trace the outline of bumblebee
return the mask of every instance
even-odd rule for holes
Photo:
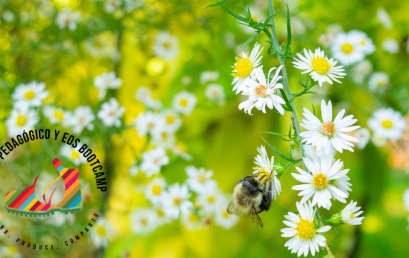
[[[252,175],[245,177],[237,183],[234,189],[233,195],[233,199],[227,207],[227,213],[239,216],[243,214],[248,214],[251,221],[257,224],[258,226],[263,227],[263,224],[258,214],[264,211],[269,211],[272,199],[272,186],[271,173],[264,172],[260,173],[256,173]]]

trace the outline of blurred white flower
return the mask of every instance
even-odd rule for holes
[[[181,81],[183,85],[187,85],[191,83],[192,80],[191,77],[187,76],[183,76],[185,77],[182,77]]]
[[[8,135],[9,137],[13,137],[19,134],[23,134],[23,131],[29,132],[29,130],[34,129],[34,126],[38,123],[39,119],[37,112],[33,110],[28,110],[30,109],[26,108],[16,109],[16,108],[11,111],[11,113],[9,117],[5,122],[7,127]]]
[[[371,118],[368,119],[368,127],[373,131],[375,135],[388,139],[393,139],[397,140],[401,138],[406,125],[406,121],[402,116],[400,112],[396,111],[391,108],[382,108],[375,111],[374,112]]]
[[[0,253],[1,257],[10,258],[19,258],[23,257],[22,254],[20,254],[16,245],[12,244],[13,245],[4,245],[0,246]]]
[[[334,35],[332,34],[321,34],[318,39],[318,42],[322,45],[327,48],[332,44],[332,39],[333,41]]]
[[[94,129],[94,124],[93,126],[92,122],[95,118],[95,116],[92,112],[91,108],[88,106],[81,106],[77,107],[73,114],[69,116],[67,123],[70,126],[72,126],[72,129],[75,134],[80,134],[86,127],[89,131]]]
[[[385,28],[389,29],[393,28],[393,23],[390,17],[384,8],[378,8],[377,11],[376,15],[378,20]]]
[[[198,230],[202,228],[203,228],[203,224],[200,218],[193,210],[190,210],[186,213],[182,214],[181,219],[181,221],[186,228],[187,230],[192,231]]]
[[[153,49],[154,55],[162,58],[166,60],[169,60],[179,55],[180,50],[179,49],[179,41],[177,37],[175,36],[170,35],[168,31],[162,31],[157,34],[154,41],[153,45]]]
[[[172,150],[174,148],[176,140],[175,134],[168,129],[169,128],[157,127],[152,133],[152,140],[151,142],[153,145],[161,147],[167,150],[168,149]]]
[[[341,83],[337,78],[342,78],[347,74],[343,72],[346,71],[340,66],[335,66],[338,62],[332,59],[328,59],[323,50],[322,52],[320,48],[317,48],[314,53],[310,50],[308,51],[304,48],[304,53],[305,57],[298,53],[297,54],[299,59],[295,58],[294,67],[305,71],[301,74],[308,73],[314,81],[318,82],[318,83],[321,88],[323,82],[327,82],[332,84],[332,80],[336,82]]]
[[[43,83],[38,83],[34,81],[27,84],[28,85],[21,84],[17,86],[13,94],[12,93],[12,98],[15,102],[14,103],[14,107],[22,108],[37,107],[41,106],[42,102],[49,94],[49,93],[45,88],[45,84]]]
[[[386,138],[383,137],[375,134],[372,137],[372,141],[374,145],[378,147],[382,147],[386,145],[387,142]]]
[[[203,84],[208,83],[206,82],[214,81],[218,79],[220,74],[218,71],[204,71],[206,72],[202,72],[200,76],[200,83]]]
[[[215,224],[222,227],[226,229],[229,229],[236,225],[238,221],[238,216],[231,215],[227,212],[226,208],[229,204],[227,199],[226,196],[222,196],[224,197],[219,199],[222,199],[216,205],[216,207],[214,213],[214,220]]]
[[[146,152],[142,152],[142,163],[140,167],[141,171],[144,172],[147,177],[149,177],[160,172],[162,166],[167,165],[169,161],[169,157],[166,154],[165,150],[160,147],[155,148],[157,149],[152,149]]]
[[[399,52],[399,44],[395,39],[389,38],[390,39],[385,39],[382,43],[382,48],[386,51],[392,54],[395,54]]]
[[[365,54],[360,46],[360,43],[353,33],[339,32],[341,33],[336,34],[332,42],[331,49],[334,58],[339,61],[344,65],[347,66],[354,63],[358,62],[364,59]]]
[[[359,217],[363,212],[364,211],[359,211],[361,207],[355,207],[357,206],[357,202],[353,202],[351,199],[351,203],[350,203],[343,209],[341,213],[343,222],[346,224],[353,225],[361,225],[364,218],[365,217]]]
[[[343,29],[341,25],[336,23],[335,24],[331,24],[326,27],[326,32],[333,35],[337,34],[343,31]]]
[[[193,166],[189,166],[185,168],[186,173],[188,176],[186,183],[189,187],[191,189],[195,192],[198,193],[202,193],[206,191],[209,186],[209,184],[217,184],[214,180],[210,180],[213,175],[213,171],[211,170],[206,171],[206,169],[204,168],[199,168],[199,169]]]
[[[125,9],[127,13],[131,12],[136,9],[143,6],[145,2],[144,0],[124,0]]]
[[[305,118],[302,122],[301,126],[308,130],[301,133],[300,135],[303,139],[302,142],[306,144],[310,144],[316,148],[317,154],[319,156],[324,152],[327,156],[330,151],[331,145],[338,151],[342,153],[345,148],[353,153],[352,147],[355,146],[350,142],[359,142],[356,138],[343,133],[353,131],[361,127],[359,126],[350,126],[357,122],[357,119],[353,119],[353,115],[350,115],[343,118],[346,109],[341,110],[333,121],[332,116],[332,105],[331,101],[328,101],[328,106],[323,99],[321,105],[321,111],[322,121],[318,119],[315,115],[305,108],[303,114]]]
[[[389,87],[390,79],[388,75],[384,72],[374,72],[370,77],[368,81],[368,87],[370,91],[374,92],[378,92],[382,93],[383,92]]]
[[[275,67],[271,68],[268,74],[268,78],[266,80],[262,67],[259,67],[253,70],[253,74],[250,79],[247,79],[245,84],[243,84],[241,89],[243,95],[248,97],[248,99],[238,105],[240,110],[244,109],[245,112],[252,116],[251,111],[254,107],[260,110],[264,113],[266,113],[266,106],[273,111],[274,107],[281,115],[284,115],[284,108],[280,105],[285,103],[284,99],[277,94],[278,90],[283,88],[282,84],[277,81],[283,77],[279,74],[283,66],[280,66],[277,70],[275,74],[270,81],[269,74],[276,69]]]
[[[13,12],[10,10],[3,10],[2,13],[2,17],[4,21],[9,22],[13,22],[15,20],[15,16]]]
[[[309,21],[303,21],[295,16],[292,18],[291,19],[291,27],[292,35],[304,35],[306,32],[306,26],[305,24]]]
[[[139,166],[137,164],[137,160],[135,160],[133,165],[129,168],[129,172],[131,176],[136,176],[140,173],[138,172],[141,172]]]
[[[160,100],[152,99],[151,96],[151,92],[149,88],[143,87],[139,87],[136,92],[135,97],[138,100],[146,106],[147,107],[156,110],[160,109],[162,106],[162,104]]]
[[[49,120],[50,124],[60,124],[64,126],[62,127],[67,127],[68,125],[68,118],[71,114],[67,111],[64,111],[62,108],[50,106],[47,106],[43,108],[43,113],[47,118]]]
[[[190,115],[196,104],[197,100],[195,95],[189,92],[184,90],[173,96],[173,109],[178,112],[185,115]]]
[[[272,187],[272,198],[274,201],[279,194],[280,196],[281,190],[281,184],[277,177],[276,178],[277,172],[273,170],[274,168],[274,156],[272,156],[270,160],[266,151],[265,146],[261,145],[258,149],[259,155],[257,155],[254,163],[258,166],[254,168],[255,170],[252,174],[259,173],[259,177],[264,176],[266,177],[260,182],[264,182],[267,178],[271,177]]]
[[[365,55],[372,54],[375,50],[376,48],[372,41],[364,32],[357,30],[352,30],[348,33],[350,37],[355,39],[357,42],[357,46]]]
[[[162,115],[164,118],[166,130],[170,131],[171,132],[176,132],[180,127],[182,123],[182,121],[179,116],[175,111],[169,109],[162,112]]]
[[[80,21],[81,17],[81,13],[79,12],[71,11],[71,9],[70,8],[66,8],[64,9],[58,13],[56,20],[56,23],[60,29],[62,29],[66,27],[70,30],[72,31],[76,30],[77,26],[77,25]]]
[[[118,127],[122,124],[121,123],[120,119],[125,111],[125,108],[120,106],[118,102],[115,98],[111,98],[109,102],[106,102],[101,105],[101,109],[98,113],[97,115],[102,121],[106,126],[111,126],[116,125],[114,126]]]
[[[172,221],[172,218],[168,215],[170,214],[166,213],[164,209],[162,204],[158,205],[159,204],[154,204],[153,206],[153,210],[156,214],[156,222],[157,226],[159,226],[163,225]]]
[[[202,213],[203,212],[208,214],[212,214],[216,211],[217,203],[223,200],[220,200],[223,196],[217,186],[217,185],[216,181],[215,184],[207,184],[206,183],[207,187],[204,191],[200,192],[196,198],[196,202],[199,206]]]
[[[370,131],[366,128],[360,128],[355,131],[354,137],[356,137],[359,141],[357,144],[358,148],[361,149],[365,148],[365,147],[369,141],[371,137]]]
[[[403,197],[404,205],[407,211],[409,212],[409,188],[407,189],[406,189],[403,195]]]
[[[109,13],[113,13],[120,8],[121,2],[120,0],[106,0],[104,6],[106,12]]]
[[[316,146],[315,147],[311,145],[303,144],[305,158],[306,157],[312,160],[320,156],[334,156],[336,153],[336,152],[335,148],[331,145],[330,150],[328,154],[329,155],[327,155],[323,152],[319,154],[321,155],[317,155]]]
[[[106,33],[102,33],[98,35],[89,39],[84,42],[84,46],[87,52],[93,57],[98,58],[107,57],[114,61],[118,61],[120,58],[120,54],[118,50],[116,48],[116,37],[112,34]]]
[[[94,226],[91,231],[91,238],[94,243],[96,247],[107,247],[111,239],[113,234],[115,233],[115,229],[114,229],[109,221],[102,217],[101,217],[99,218],[98,218]]]
[[[107,89],[118,89],[122,84],[122,80],[119,78],[117,78],[115,72],[111,72],[107,73],[104,73],[99,76],[95,77],[94,81],[94,85],[98,88],[99,94],[99,99],[101,100],[105,97]]]
[[[364,60],[360,62],[353,67],[353,72],[352,74],[356,82],[361,83],[363,83],[364,80],[369,74],[372,70],[372,64],[371,62],[367,60]]]
[[[179,156],[186,160],[191,160],[191,155],[186,152],[186,145],[180,142],[177,142],[174,146],[173,150],[174,155]]]
[[[185,214],[189,212],[192,207],[193,209],[193,205],[188,199],[190,198],[191,194],[190,194],[187,186],[185,185],[180,186],[178,182],[174,184],[169,186],[168,189],[167,193],[164,198],[164,210],[171,218],[175,219],[179,217],[180,213]]]
[[[72,161],[76,166],[79,166],[80,164],[84,164],[88,161],[87,160],[78,150],[82,145],[81,146],[77,146],[77,148],[74,148],[70,145],[63,145],[61,149],[61,155]]]
[[[157,177],[152,180],[146,185],[145,190],[145,196],[151,203],[155,203],[156,204],[161,202],[165,193],[166,183],[165,179],[161,177]]]
[[[320,207],[328,209],[331,207],[331,198],[337,199],[339,201],[345,203],[348,196],[348,191],[351,191],[349,179],[346,175],[349,171],[349,169],[343,169],[343,162],[338,159],[334,164],[334,158],[330,156],[322,156],[313,160],[313,161],[308,158],[304,158],[303,160],[306,167],[310,173],[307,172],[299,167],[295,167],[300,174],[292,173],[292,177],[304,184],[292,186],[292,190],[302,191],[298,194],[303,197],[300,202],[302,204],[307,202],[311,197],[312,201],[312,206],[316,204]]]
[[[212,101],[217,103],[219,105],[224,105],[225,97],[224,91],[224,87],[218,84],[209,84],[206,89],[205,92],[205,94],[206,98]]]
[[[137,130],[140,137],[143,137],[149,133],[152,134],[155,129],[158,128],[162,128],[165,124],[165,120],[164,122],[163,116],[150,112],[152,111],[148,111],[144,113],[140,113],[136,119],[135,120],[135,126]]]
[[[145,235],[151,232],[156,229],[157,225],[156,220],[157,222],[157,215],[155,211],[151,209],[143,208],[145,209],[138,209],[132,213],[130,215],[130,219],[132,231],[136,234],[145,234]]]

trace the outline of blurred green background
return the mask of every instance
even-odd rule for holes
[[[150,89],[154,98],[161,100],[165,106],[171,106],[173,96],[184,89],[197,96],[197,105],[190,115],[183,117],[183,125],[176,135],[193,159],[172,158],[161,172],[168,183],[183,183],[186,178],[185,167],[191,165],[213,170],[215,179],[224,193],[231,193],[236,183],[243,177],[252,173],[258,146],[264,144],[259,132],[268,131],[286,133],[291,124],[291,114],[281,116],[272,112],[262,113],[255,110],[252,117],[237,108],[243,99],[232,91],[231,74],[235,56],[253,46],[254,40],[249,46],[238,49],[251,35],[220,7],[204,8],[215,1],[163,0],[130,1],[141,4],[129,12],[124,1],[112,1],[114,10],[107,8],[107,1],[66,0],[44,1],[1,0],[0,5],[0,118],[0,139],[2,143],[8,140],[6,122],[13,107],[11,96],[17,85],[33,81],[44,82],[50,95],[43,101],[43,105],[55,105],[71,111],[81,105],[90,105],[95,115],[101,104],[93,79],[104,72],[115,71],[123,86],[107,93],[109,97],[115,97],[126,110],[122,119],[124,126],[118,129],[106,128],[96,118],[94,131],[84,130],[78,137],[91,141],[105,163],[110,189],[106,197],[105,217],[115,230],[107,247],[94,246],[91,239],[79,243],[68,251],[51,253],[33,253],[25,248],[18,247],[15,251],[25,257],[296,257],[283,246],[288,239],[281,237],[284,216],[287,212],[281,205],[294,210],[298,192],[290,189],[298,182],[288,174],[281,177],[282,193],[273,203],[270,212],[260,214],[265,228],[258,228],[244,216],[232,229],[225,229],[210,223],[210,227],[189,232],[178,220],[159,227],[148,235],[133,234],[128,215],[136,209],[150,205],[137,186],[145,185],[151,180],[143,175],[131,176],[129,170],[144,149],[146,137],[141,138],[133,125],[135,118],[146,109],[134,96],[137,89],[142,86]],[[347,67],[347,75],[340,84],[316,86],[317,95],[306,95],[296,100],[297,114],[301,118],[302,108],[312,109],[311,101],[317,109],[321,99],[332,100],[335,114],[344,108],[358,119],[357,124],[367,128],[366,121],[377,108],[390,106],[404,115],[408,115],[409,25],[409,1],[286,1],[274,1],[279,12],[276,18],[276,27],[280,43],[286,40],[286,3],[289,7],[293,24],[293,49],[297,52],[322,46],[318,37],[328,32],[328,25],[339,24],[344,32],[355,29],[365,32],[374,42],[377,50],[366,58],[372,63],[373,71],[384,71],[391,77],[391,89],[382,95],[370,93],[365,82],[357,84],[351,76],[352,67]],[[379,148],[370,142],[365,148],[337,155],[348,168],[353,190],[350,196],[365,212],[362,226],[343,226],[336,234],[333,229],[324,235],[335,257],[407,257],[409,252],[408,211],[404,207],[403,192],[409,185],[409,143],[405,142],[400,149],[391,143]],[[34,144],[23,148],[9,161],[0,166],[0,194],[8,192],[5,186],[21,187],[31,183],[36,171],[30,169],[21,177],[14,164],[25,167],[35,160],[42,147]],[[155,35],[161,31],[167,31],[178,38],[180,54],[169,60],[155,58],[152,48]],[[225,105],[218,105],[208,100],[204,93],[209,82],[200,83],[200,75],[206,71],[217,71],[221,75],[213,82],[222,85],[226,96]],[[255,20],[268,17],[267,1],[243,1],[227,1],[226,6],[239,13],[241,6],[252,6]],[[82,14],[76,30],[60,29],[56,23],[57,14],[68,7]],[[40,236],[39,232],[69,234],[69,225],[57,226],[27,221],[24,227],[38,233],[28,235],[34,239]],[[301,91],[298,81],[304,78],[287,59],[286,64],[292,92]],[[265,34],[255,39],[264,47],[262,64],[267,68],[278,65],[278,60],[268,55]],[[275,136],[262,136],[283,153],[288,153],[289,144]],[[399,53],[392,54],[382,49],[382,42],[387,38],[395,38],[399,45]],[[385,28],[376,16],[378,8],[383,8],[389,15],[393,23],[392,28]],[[7,219],[15,230],[21,230],[19,219],[8,214],[2,205],[0,221]],[[331,211],[319,210],[327,218],[344,207],[342,203],[334,202]],[[84,179],[91,187],[90,194],[95,195],[92,175],[84,175]],[[105,46],[115,48],[119,56],[103,54]],[[42,118],[35,128],[50,127],[47,119]],[[90,209],[99,197],[95,196],[88,201]],[[0,246],[5,247],[11,244],[0,237]],[[96,48],[93,53],[86,45],[90,43]],[[84,218],[79,216],[74,223],[80,224]],[[59,147],[50,151],[58,155]],[[267,149],[269,156],[275,155],[271,149]],[[283,161],[276,155],[276,161]]]

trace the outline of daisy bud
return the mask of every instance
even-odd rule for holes
[[[328,222],[333,225],[340,225],[345,224],[342,218],[342,216],[341,212],[337,212],[339,213],[334,214],[330,219]]]
[[[286,171],[288,167],[291,163],[287,163],[275,162],[273,166],[273,171],[275,171],[280,175]]]

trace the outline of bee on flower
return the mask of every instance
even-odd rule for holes
[[[281,184],[277,177],[277,173],[274,169],[274,156],[272,156],[270,160],[266,151],[265,146],[262,145],[257,149],[259,153],[256,157],[255,160],[255,164],[258,166],[254,168],[256,170],[252,173],[254,174],[258,174],[258,178],[259,177],[265,176],[265,178],[262,183],[266,180],[271,177],[272,184],[271,197],[274,201],[281,192]]]

